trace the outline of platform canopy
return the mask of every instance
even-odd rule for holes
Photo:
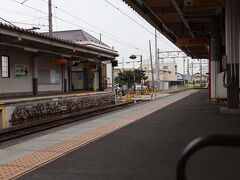
[[[131,7],[166,37],[175,44],[182,50],[190,56],[194,58],[208,58],[208,47],[210,39],[211,29],[211,17],[217,14],[223,15],[224,1],[222,0],[122,0],[126,3]]]
[[[94,61],[105,61],[114,60],[118,56],[118,52],[110,48],[106,47],[91,46],[74,42],[69,40],[63,39],[56,37],[51,37],[48,35],[42,33],[38,33],[13,26],[8,25],[0,23],[0,48],[7,51],[10,47],[12,51],[23,52],[31,52],[37,55],[41,56],[49,54],[71,59],[88,59]]]

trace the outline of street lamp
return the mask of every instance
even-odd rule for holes
[[[135,55],[131,55],[129,58],[134,60],[135,58],[136,60],[137,56],[141,57],[140,58],[140,67],[141,71],[140,75],[140,79],[141,83],[140,81],[141,89],[141,95],[142,93],[142,89],[143,91],[142,86],[142,55]],[[135,88],[135,69],[134,71],[134,90]]]

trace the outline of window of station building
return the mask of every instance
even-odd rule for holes
[[[9,57],[7,56],[2,56],[1,59],[1,64],[2,68],[1,66],[2,74],[2,78],[9,78],[10,76],[10,72]]]
[[[163,69],[168,69],[168,66],[163,66]]]

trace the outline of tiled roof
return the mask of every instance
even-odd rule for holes
[[[10,31],[20,32],[21,33],[34,36],[37,37],[49,40],[51,40],[62,43],[69,45],[74,45],[72,46],[80,47],[88,49],[96,50],[96,48],[91,47],[87,46],[74,42],[70,40],[69,40],[54,36],[52,37],[48,35],[50,34],[44,33],[39,33],[32,31],[28,30],[15,26],[2,23],[0,23],[0,28],[2,29],[6,29]],[[114,55],[118,55],[117,51],[114,50],[113,49],[111,53]]]
[[[90,41],[107,47],[110,47],[105,44],[85,31],[81,30],[69,30],[65,31],[57,31],[53,32],[53,36],[59,38],[67,40],[74,42],[85,41]],[[43,33],[46,34],[50,34],[48,33]]]

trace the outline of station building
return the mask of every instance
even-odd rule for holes
[[[111,68],[118,63],[115,59],[118,55],[117,51],[103,43],[86,32],[81,30],[54,32],[50,37],[48,33],[38,33],[16,27],[0,23],[0,123],[0,128],[5,128],[15,124],[31,122],[31,119],[38,119],[42,117],[52,117],[57,115],[77,112],[87,107],[93,110],[95,108],[100,109],[114,102],[114,97],[112,91],[100,92],[106,90],[109,78],[106,67]]]
[[[106,87],[106,64],[109,63],[116,62],[115,59],[118,55],[117,51],[108,46],[82,30],[54,32],[52,37],[45,33],[38,33],[5,24],[0,24],[0,54],[1,58],[0,69],[0,98],[26,96],[65,92],[76,91],[74,90],[87,91],[95,91],[104,90]]]

